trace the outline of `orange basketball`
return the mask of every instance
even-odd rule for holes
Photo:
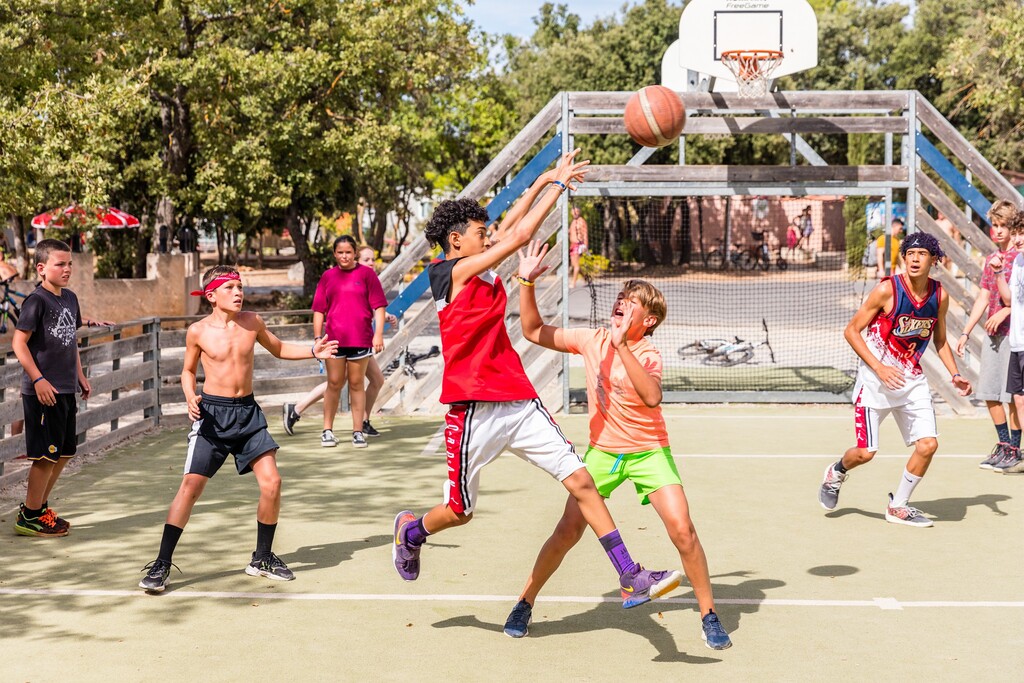
[[[646,147],[663,147],[676,140],[681,133],[685,123],[685,107],[679,95],[674,91],[664,86],[653,85],[644,87],[630,97],[625,107],[624,122],[627,132],[636,143]]]

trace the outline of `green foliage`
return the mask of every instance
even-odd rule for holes
[[[618,246],[618,252],[619,260],[626,263],[632,263],[637,261],[639,257],[640,248],[638,243],[632,239],[626,238]]]
[[[610,260],[599,254],[588,251],[580,257],[580,273],[587,281],[592,280],[606,272],[610,269]]]
[[[845,222],[846,254],[847,264],[849,268],[856,271],[862,267],[862,260],[867,243],[866,214],[867,197],[846,197],[843,208],[843,214]]]

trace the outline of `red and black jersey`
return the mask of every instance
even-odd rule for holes
[[[444,370],[440,402],[448,404],[475,401],[499,402],[535,399],[537,395],[509,338],[505,324],[507,296],[501,281],[491,270],[470,279],[454,300],[449,301],[453,268],[460,259],[433,262],[428,269],[432,294],[438,312],[444,362]]]
[[[868,343],[878,358],[884,362],[901,368],[913,375],[921,374],[919,359],[933,337],[937,324],[942,289],[939,283],[929,278],[929,291],[922,300],[916,299],[909,288],[905,275],[898,275],[888,279],[893,289],[893,308],[887,315],[880,310],[871,322],[866,336]]]

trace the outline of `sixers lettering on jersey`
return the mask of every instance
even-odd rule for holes
[[[934,280],[929,280],[929,291],[923,300],[918,301],[910,291],[904,275],[888,278],[893,290],[893,308],[887,315],[881,310],[870,323],[867,334],[867,341],[873,352],[883,363],[903,368],[910,375],[921,375],[919,360],[933,336],[938,317],[942,286]]]

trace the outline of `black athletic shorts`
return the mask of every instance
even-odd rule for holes
[[[251,394],[240,398],[226,398],[202,393],[199,407],[201,415],[194,423],[188,437],[188,448],[184,474],[199,474],[210,478],[220,469],[229,454],[234,456],[238,475],[251,471],[251,463],[260,456],[279,447],[267,430],[267,422],[262,411]]]
[[[1006,387],[1006,392],[1013,395],[1019,395],[1024,394],[1024,352],[1019,352],[1011,351],[1008,367],[1008,373]]]
[[[334,353],[334,358],[343,358],[349,360],[361,360],[369,357],[373,355],[372,348],[366,347],[338,347]]]
[[[70,458],[77,452],[76,426],[77,402],[75,394],[57,394],[55,406],[46,406],[41,403],[36,395],[23,394],[22,398],[25,420],[26,456],[31,461],[45,460],[56,462],[61,458]]]

